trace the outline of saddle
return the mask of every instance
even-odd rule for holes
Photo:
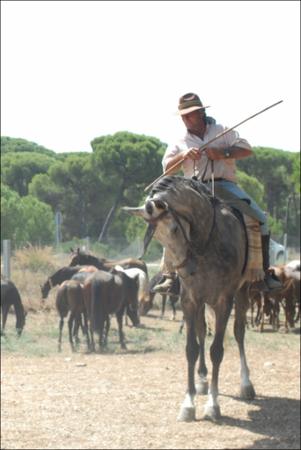
[[[244,275],[246,281],[260,281],[264,279],[265,275],[263,270],[263,266],[262,247],[261,240],[260,225],[258,221],[251,217],[243,213],[243,218],[245,226],[247,237],[248,244],[247,247],[248,250],[247,253]]]

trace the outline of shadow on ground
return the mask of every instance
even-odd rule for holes
[[[264,435],[265,437],[254,442],[252,446],[244,447],[250,449],[263,449],[267,448],[272,449],[300,449],[300,401],[294,399],[274,397],[268,397],[263,396],[255,398],[251,403],[259,407],[258,411],[250,411],[249,416],[249,420],[241,420],[233,417],[223,416],[220,423],[229,426],[238,427],[255,433]],[[233,398],[238,401],[244,401],[238,397],[220,394],[221,396]]]

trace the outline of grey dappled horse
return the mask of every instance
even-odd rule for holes
[[[188,389],[178,417],[182,421],[190,421],[195,419],[195,407],[194,400],[196,393],[204,394],[208,392],[207,370],[204,356],[206,330],[205,315],[205,303],[209,304],[215,312],[215,334],[210,350],[212,366],[212,374],[208,396],[208,401],[205,407],[205,417],[215,420],[220,417],[220,409],[218,401],[218,375],[224,352],[223,343],[226,327],[235,298],[234,334],[239,348],[241,368],[241,381],[240,390],[242,398],[253,399],[256,395],[250,379],[244,348],[245,322],[246,314],[249,305],[247,291],[248,285],[244,272],[246,257],[247,240],[243,224],[233,210],[220,200],[212,196],[207,187],[193,179],[180,176],[166,176],[156,183],[142,208],[123,208],[128,212],[139,216],[149,223],[147,235],[154,233],[154,237],[165,247],[167,255],[180,277],[183,293],[181,300],[187,332],[186,353],[188,364]],[[195,366],[199,356],[197,386],[195,382]]]

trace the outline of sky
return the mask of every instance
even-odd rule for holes
[[[278,101],[282,103],[238,127],[237,132],[254,146],[270,147],[295,152],[300,151],[300,1],[292,1],[47,1],[9,1],[1,0],[1,135],[29,140],[57,152],[91,151],[90,142],[97,137],[123,131],[153,136],[168,144],[182,136],[185,130],[182,120],[176,113],[179,97],[188,92],[195,92],[208,107],[207,113],[225,126],[232,127],[261,110]]]

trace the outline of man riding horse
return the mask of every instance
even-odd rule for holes
[[[270,235],[268,227],[266,214],[260,208],[254,200],[236,184],[236,165],[235,160],[244,158],[253,154],[250,144],[244,139],[240,138],[238,133],[232,130],[215,140],[213,144],[209,144],[201,153],[199,149],[218,135],[222,133],[226,128],[216,123],[215,119],[206,115],[205,108],[197,94],[189,93],[182,96],[179,100],[178,110],[187,130],[185,136],[175,144],[168,146],[162,160],[163,171],[173,174],[182,169],[185,176],[192,177],[206,184],[211,191],[213,187],[215,195],[233,205],[239,202],[241,212],[251,217],[259,222],[261,237],[263,268],[265,275],[263,289],[269,291],[283,287],[276,275],[268,271],[270,265],[269,260],[269,245]],[[168,292],[175,274],[164,252],[163,257],[163,276],[159,283],[153,288],[153,292]]]

